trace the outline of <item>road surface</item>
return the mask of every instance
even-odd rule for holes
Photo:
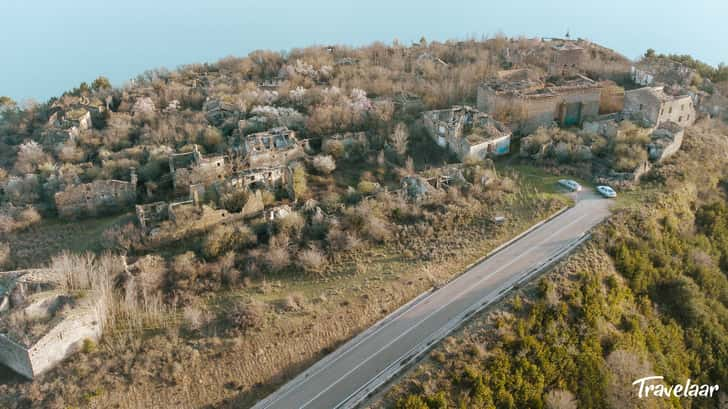
[[[475,312],[500,298],[514,286],[538,273],[549,264],[567,253],[586,238],[586,233],[609,215],[609,200],[600,198],[591,192],[581,192],[574,206],[548,221],[536,227],[437,290],[424,294],[393,313],[332,353],[255,405],[253,409],[321,409],[354,407],[378,387],[395,375],[401,367],[444,337]]]

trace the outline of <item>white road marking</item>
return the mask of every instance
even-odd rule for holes
[[[527,254],[531,253],[535,249],[542,244],[560,233],[572,225],[583,219],[587,215],[582,215],[561,228],[547,237],[536,245],[521,253],[519,257],[513,259],[492,272],[484,276],[473,285],[460,292],[456,296],[448,298],[452,301],[441,306],[410,327],[405,331],[386,344],[360,363],[347,372],[302,405],[298,409],[303,409],[319,397],[336,385],[341,381],[366,363],[381,352],[386,349],[430,318],[452,304],[456,300],[473,288],[479,285],[487,279],[511,265]]]
[[[322,366],[312,373],[306,373],[303,378],[270,401],[265,403],[266,404],[258,409],[267,409],[294,391],[300,386],[334,364],[340,359],[345,356],[345,353],[357,347],[363,342],[376,335],[389,326],[398,321],[396,320],[420,303],[410,306],[395,317],[386,322],[374,331],[368,334],[364,337],[351,345],[344,345],[344,351],[335,351],[339,354],[330,361],[326,366]],[[443,289],[457,281],[457,279],[448,282],[443,286],[437,289],[436,291]],[[432,297],[432,293],[423,300],[420,304],[428,304]],[[567,212],[563,212],[547,222],[554,221]],[[499,250],[503,250],[511,245],[516,244],[514,242]],[[493,258],[500,251],[492,253]],[[482,259],[481,263],[487,261]],[[538,227],[542,227],[545,223]],[[295,377],[292,381],[296,381]]]

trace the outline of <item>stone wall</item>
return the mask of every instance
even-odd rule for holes
[[[27,351],[32,368],[32,376],[36,376],[46,371],[71,354],[77,352],[81,347],[84,340],[89,339],[96,341],[101,337],[104,317],[101,306],[91,304],[85,307],[75,309],[63,320],[49,331]]]
[[[63,191],[56,193],[54,197],[57,210],[60,217],[65,218],[75,218],[85,216],[94,216],[126,208],[132,206],[136,200],[136,175],[132,172],[131,181],[109,180],[99,180],[84,184],[69,186]]]
[[[671,100],[663,102],[658,117],[656,124],[659,125],[668,121],[673,122],[682,127],[686,127],[692,125],[696,118],[696,112],[692,100],[689,96],[686,95],[681,97],[677,97]]]
[[[4,334],[0,334],[0,362],[20,374],[32,380],[33,374],[33,370],[27,348],[11,339]]]

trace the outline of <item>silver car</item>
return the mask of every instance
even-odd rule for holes
[[[607,198],[615,198],[617,195],[616,191],[610,187],[605,185],[601,185],[596,187],[597,191],[603,196]]]
[[[562,179],[558,181],[560,185],[574,192],[579,192],[582,190],[582,186],[580,184],[573,180],[567,179]]]

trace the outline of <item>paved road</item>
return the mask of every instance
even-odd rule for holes
[[[323,359],[256,405],[253,409],[311,409],[350,408],[362,400],[378,386],[390,378],[413,357],[426,350],[428,346],[444,337],[477,309],[480,309],[498,299],[517,283],[540,271],[547,263],[561,257],[581,241],[588,231],[609,215],[609,201],[596,196],[590,192],[582,192],[575,206],[531,231],[439,289],[424,295],[398,310]]]

